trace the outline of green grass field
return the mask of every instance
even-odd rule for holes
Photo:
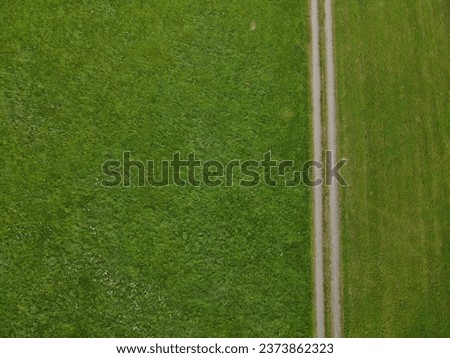
[[[170,159],[175,150],[185,154],[195,149],[198,159],[258,159],[269,149],[275,157],[302,162],[310,157],[308,50],[309,30],[307,1],[115,1],[99,0],[79,1],[7,0],[0,2],[0,141],[0,195],[2,204],[0,242],[0,337],[68,337],[257,336],[312,336],[310,198],[305,187],[291,189],[260,187],[252,188],[101,188],[101,163],[112,158],[121,158],[123,150],[130,150],[137,159]]]
[[[449,184],[450,82],[449,50],[450,4],[448,0],[416,1],[404,0],[394,1],[382,0],[358,1],[336,1],[336,37],[339,102],[340,154],[350,160],[344,173],[351,186],[343,192],[342,212],[343,221],[344,329],[347,337],[450,337],[449,279],[450,275]]]
[[[0,3],[0,160],[0,337],[308,337],[313,335],[310,192],[306,187],[164,187],[101,187],[103,161],[122,158],[123,151],[131,151],[134,159],[170,159],[177,150],[184,156],[193,151],[200,160],[260,159],[270,149],[275,159],[292,159],[299,163],[310,159],[309,1],[132,0],[128,1],[6,0]],[[350,160],[342,173],[351,186],[341,191],[344,332],[347,337],[450,337],[450,228],[449,223],[450,99],[450,2],[446,0],[340,0],[335,2],[336,46],[340,156]]]

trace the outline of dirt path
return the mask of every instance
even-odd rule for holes
[[[334,180],[333,184],[329,189],[329,222],[331,274],[331,310],[332,332],[333,337],[342,337],[341,315],[340,279],[340,240],[338,183]],[[337,141],[336,118],[335,76],[334,44],[332,0],[325,0],[325,28],[327,87],[327,109],[328,117],[327,121],[328,147],[333,153],[334,160],[337,160]]]
[[[314,257],[315,291],[316,334],[317,337],[325,337],[324,279],[323,258],[323,185],[313,187],[314,203]],[[312,46],[312,68],[311,85],[312,91],[313,125],[314,160],[322,162],[322,134],[321,111],[321,75],[320,62],[319,21],[318,0],[311,0],[311,12],[310,16],[311,20]],[[322,169],[315,169],[315,178],[322,178]]]
[[[330,297],[332,332],[332,337],[342,337],[340,286],[340,240],[338,183],[334,182],[329,188],[329,215],[328,220],[329,228],[330,252],[331,269],[330,274],[330,284],[331,290]],[[313,187],[314,213],[314,260],[316,337],[325,337],[325,320],[324,269],[323,221],[324,217],[324,200],[323,185]],[[310,0],[310,12],[312,43],[312,64],[311,85],[312,91],[313,125],[314,160],[322,163],[323,153],[321,99],[322,88],[321,83],[320,31],[319,0]],[[325,42],[326,64],[327,140],[328,147],[333,153],[333,161],[337,158],[336,104],[335,91],[335,74],[332,0],[325,0]],[[323,170],[315,169],[315,177],[323,178]]]

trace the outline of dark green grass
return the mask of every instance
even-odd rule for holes
[[[450,272],[449,187],[450,79],[449,53],[450,4],[448,0],[416,1],[405,0],[393,1],[384,0],[362,1],[336,1],[336,25],[339,98],[339,117],[341,154],[349,159],[345,174],[351,186],[343,192],[343,212],[344,327],[346,336],[357,337],[450,337]]]
[[[0,6],[0,134],[0,188],[1,201],[0,252],[0,337],[56,336],[311,336],[311,298],[309,192],[303,187],[292,189],[259,187],[251,189],[236,188],[101,188],[101,165],[106,159],[121,158],[123,150],[130,150],[137,159],[169,159],[175,150],[186,154],[194,149],[199,159],[259,158],[268,149],[279,159],[307,160],[309,155],[308,95],[308,1],[302,1],[30,1],[1,1]],[[256,21],[257,29],[251,32],[250,22]]]

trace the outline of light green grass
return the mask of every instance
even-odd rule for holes
[[[343,191],[342,214],[343,223],[344,325],[346,337],[450,337],[449,279],[450,275],[449,185],[450,81],[449,53],[450,3],[446,0],[421,1],[401,0],[397,1],[379,0],[361,1],[336,1],[336,24],[339,103],[340,154],[350,160],[344,174],[351,186]]]
[[[2,205],[0,235],[0,337],[53,336],[311,336],[310,207],[309,191],[302,187],[291,189],[258,187],[253,189],[231,188],[100,188],[102,161],[121,157],[123,150],[131,150],[136,159],[168,159],[177,150],[185,154],[195,149],[199,159],[259,158],[270,148],[276,158],[302,160],[309,159],[308,1],[300,1],[68,1],[1,1],[0,6],[0,106],[1,160],[0,192]],[[256,21],[257,29],[251,32],[250,22]]]

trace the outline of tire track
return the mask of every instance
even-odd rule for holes
[[[313,186],[314,214],[314,271],[315,293],[315,309],[316,337],[325,337],[324,271],[323,262],[323,185]],[[312,42],[312,72],[311,79],[312,97],[313,119],[313,125],[314,161],[322,162],[322,134],[321,111],[321,80],[320,57],[320,36],[319,17],[318,0],[311,0],[310,11]],[[322,169],[315,168],[314,173],[314,178],[322,178]]]
[[[341,280],[340,269],[340,240],[339,209],[339,198],[338,194],[339,188],[338,184],[335,180],[329,188],[329,226],[331,273],[331,311],[332,333],[333,337],[342,337],[340,284]],[[335,73],[334,50],[333,15],[332,0],[325,0],[325,37],[327,86],[327,112],[328,116],[327,121],[328,148],[332,151],[333,157],[333,166],[337,156],[337,140],[336,117]]]

